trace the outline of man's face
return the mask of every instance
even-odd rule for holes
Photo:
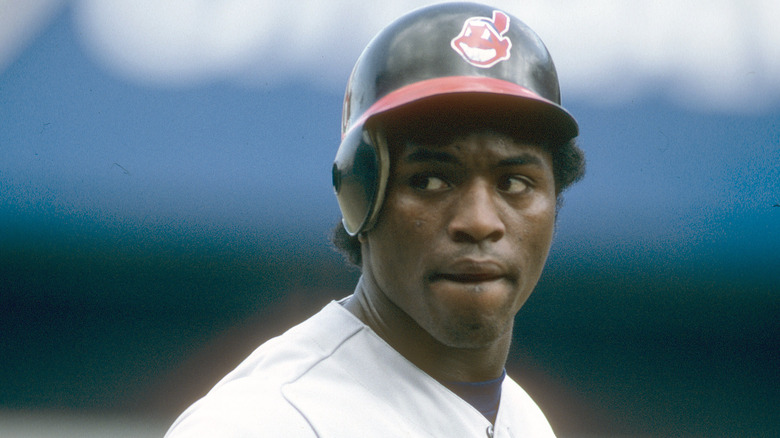
[[[437,145],[408,143],[394,155],[386,198],[377,225],[363,237],[364,271],[369,270],[383,294],[439,342],[456,348],[479,348],[511,333],[514,316],[532,292],[540,276],[550,247],[554,229],[556,198],[551,158],[548,152],[537,146],[518,143],[505,135],[479,132]]]

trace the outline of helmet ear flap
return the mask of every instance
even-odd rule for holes
[[[333,186],[343,217],[342,222],[346,231],[352,236],[369,230],[374,225],[383,200],[389,173],[389,155],[386,141],[379,131],[357,127],[349,132],[343,139],[338,150],[332,169]]]

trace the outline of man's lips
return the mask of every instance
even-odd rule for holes
[[[500,275],[484,274],[438,274],[434,276],[434,280],[445,280],[454,282],[465,283],[478,283],[491,281],[499,279],[505,277]]]
[[[500,263],[493,261],[485,261],[461,260],[447,266],[443,269],[434,273],[430,278],[433,281],[443,280],[462,283],[476,283],[492,281],[508,277],[508,271]]]

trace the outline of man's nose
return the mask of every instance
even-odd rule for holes
[[[469,185],[463,193],[455,202],[452,216],[448,226],[449,235],[454,241],[478,243],[484,241],[499,241],[504,235],[506,230],[496,198],[497,194],[491,185],[486,182],[476,182]]]

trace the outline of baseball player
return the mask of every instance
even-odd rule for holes
[[[330,304],[308,320],[264,344],[175,421],[167,437],[217,436],[372,437],[552,437],[554,432],[538,406],[505,371],[514,318],[537,284],[550,249],[561,193],[584,174],[584,156],[574,141],[579,129],[573,117],[561,107],[556,69],[546,48],[530,27],[503,11],[474,3],[438,4],[413,11],[390,24],[371,41],[357,61],[347,86],[343,112],[342,138],[333,167],[333,185],[343,217],[334,234],[334,242],[362,272],[353,295]]]

